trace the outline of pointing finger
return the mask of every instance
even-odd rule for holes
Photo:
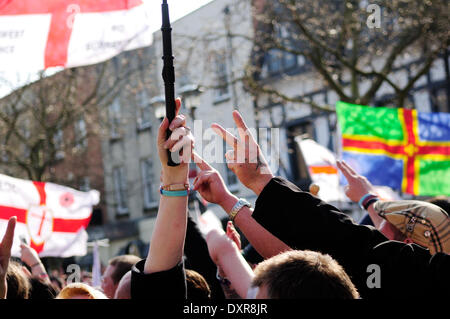
[[[226,143],[235,149],[237,148],[238,142],[237,138],[232,134],[219,125],[214,123],[211,127],[212,127],[215,132],[224,139]]]
[[[193,154],[193,160],[196,164],[202,171],[211,170],[212,170],[212,168],[207,162],[203,160],[203,158],[194,151]]]

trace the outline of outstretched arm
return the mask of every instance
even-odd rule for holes
[[[144,273],[148,274],[168,270],[174,267],[182,261],[184,244],[186,232],[188,196],[166,196],[162,195],[160,200],[160,204],[154,230],[151,238],[149,251],[144,268]],[[188,184],[188,164],[190,160],[190,154],[193,143],[193,137],[189,130],[184,127],[185,123],[185,117],[179,114],[170,125],[166,117],[160,126],[158,134],[158,151],[162,167],[162,181],[163,185]],[[172,151],[179,151],[182,149],[181,165],[170,168],[167,164],[168,156],[167,152],[168,148]],[[166,141],[166,131],[168,127],[173,132],[170,138]],[[178,114],[181,105],[181,101],[177,98],[176,105],[177,105],[176,114]]]
[[[225,232],[216,229],[209,232],[206,238],[208,248],[211,258],[224,275],[230,282],[237,294],[242,298],[246,298],[247,292],[251,285],[254,275],[252,270],[241,254],[235,242],[228,237]]]
[[[0,299],[6,299],[7,293],[7,282],[6,277],[9,265],[9,261],[11,256],[11,250],[13,242],[15,226],[17,217],[11,217],[8,222],[7,228],[3,238],[0,244]]]

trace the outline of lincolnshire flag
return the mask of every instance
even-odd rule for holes
[[[99,203],[99,191],[82,192],[57,184],[37,182],[19,179],[0,174],[0,237],[4,234],[9,218],[17,215],[17,221],[12,251],[12,256],[20,256],[20,237],[24,238],[41,256],[54,256],[59,257],[82,256],[86,254],[87,236],[85,229],[89,223],[92,211],[92,206]]]
[[[152,36],[148,23],[147,13],[141,0],[0,0],[0,71],[9,68],[16,68],[42,69],[55,66],[72,67],[97,63],[106,60],[123,51],[150,45]]]
[[[343,158],[359,173],[365,176],[375,185],[385,185],[408,194],[429,196],[440,195],[450,195],[450,114],[444,113],[424,113],[409,109],[378,107],[377,108],[338,102],[336,106],[338,120],[342,133],[342,144]]]

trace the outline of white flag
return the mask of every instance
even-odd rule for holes
[[[0,1],[0,71],[11,69],[38,70],[57,66],[72,67],[97,63],[108,59],[123,51],[130,50],[150,45],[152,41],[152,36],[147,9],[141,0],[60,0],[56,1],[18,0]]]
[[[36,182],[19,179],[0,174],[0,235],[4,233],[10,217],[17,216],[17,221],[12,251],[12,256],[20,256],[20,237],[22,237],[38,252],[40,257],[53,256],[59,257],[84,256],[87,252],[87,234],[85,230],[90,220],[93,206],[99,203],[100,197],[98,191],[81,192],[71,188],[51,183]]]
[[[318,196],[323,200],[327,202],[336,201],[348,201],[348,200],[342,188],[339,183],[339,178],[335,155],[330,150],[311,139],[303,139],[299,136],[295,138],[301,150],[310,174],[313,183],[317,184],[320,188]]]

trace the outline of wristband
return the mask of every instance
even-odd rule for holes
[[[172,184],[168,185],[163,185],[160,187],[164,190],[169,191],[176,191],[189,190],[189,184]]]
[[[40,262],[39,262],[35,263],[35,264],[30,266],[30,268],[35,268],[33,267],[43,264]]]
[[[173,191],[169,191],[165,190],[162,188],[160,188],[160,194],[165,196],[172,197],[181,197],[188,196],[189,194],[189,189],[183,190]]]
[[[363,203],[363,207],[366,211],[368,209],[371,204],[379,200],[379,198],[375,196],[371,198],[370,198]]]
[[[360,198],[359,203],[358,201],[358,205],[362,208],[364,208],[363,206],[363,202],[371,196],[375,196],[373,194],[369,193],[366,194]]]

